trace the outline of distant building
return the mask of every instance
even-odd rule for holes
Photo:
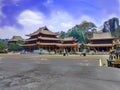
[[[8,43],[16,43],[18,41],[24,42],[24,39],[20,36],[13,36],[12,38],[8,40]]]
[[[98,33],[94,33],[93,36],[94,37],[88,40],[90,41],[87,45],[86,43],[86,47],[90,48],[91,49],[96,49],[98,51],[109,51],[113,46],[113,40],[117,39],[114,37],[113,38],[110,32],[105,33],[101,32]]]
[[[78,50],[78,44],[76,43],[76,39],[72,38],[59,39],[57,36],[59,35],[56,33],[51,32],[47,27],[42,27],[40,28],[36,31],[30,34],[29,34],[25,36],[29,36],[30,38],[25,40],[25,44],[22,46],[26,49],[25,50],[29,51],[38,50],[40,48],[42,48],[46,50],[51,51],[61,50],[65,49],[69,51],[73,50],[76,51]]]

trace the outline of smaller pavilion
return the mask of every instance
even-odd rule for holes
[[[117,38],[113,37],[112,36],[110,32],[105,32],[107,33],[103,32],[105,33],[101,32],[98,32],[100,33],[95,33],[93,34],[93,38],[89,39],[89,43],[85,45],[87,46],[86,47],[90,48],[91,49],[96,49],[98,51],[110,51],[108,50],[112,49],[113,45],[113,41]]]
[[[8,43],[16,43],[18,41],[24,42],[24,39],[20,36],[13,36],[12,38],[8,40]]]

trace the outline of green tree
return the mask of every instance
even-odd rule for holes
[[[8,48],[9,50],[14,51],[18,51],[22,50],[22,48],[19,44],[15,43],[17,44],[13,43],[9,43]]]
[[[78,26],[82,31],[86,31],[94,27],[96,27],[96,25],[95,24],[91,22],[84,21],[79,25]]]
[[[60,34],[59,38],[64,39],[66,37],[66,33],[63,31],[61,31]]]
[[[0,41],[0,50],[4,50],[7,49],[7,45],[1,40]]]
[[[70,33],[73,29],[78,28],[79,31],[80,29],[83,33],[85,37],[85,39],[90,38],[94,37],[93,36],[93,33],[96,32],[96,25],[94,23],[86,21],[83,21],[81,24],[77,25],[71,29],[68,30],[67,34],[67,36],[69,31]]]
[[[92,38],[93,36],[93,32],[88,32],[84,34],[86,35],[85,36],[88,38]]]
[[[82,43],[86,43],[86,40],[84,35],[82,31],[78,28],[73,28],[73,30],[68,32],[68,36],[71,37],[75,38],[79,41],[78,42]]]
[[[93,37],[93,33],[96,32],[96,28],[95,30],[96,26],[94,23],[85,21],[83,22],[79,25],[78,26],[84,33],[84,35],[88,38],[92,38]],[[89,30],[90,30],[90,31],[89,32]]]

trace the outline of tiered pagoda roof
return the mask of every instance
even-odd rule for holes
[[[57,36],[58,34],[51,32],[47,27],[44,27],[40,28],[36,31],[30,34],[26,35],[27,36],[33,36],[37,35],[41,33],[42,34],[48,35],[52,35]]]

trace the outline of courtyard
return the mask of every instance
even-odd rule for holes
[[[78,55],[71,55],[67,56],[57,55],[16,55],[18,54],[10,55],[3,54],[1,55],[0,56],[0,90],[97,90],[111,90],[116,89],[114,90],[119,90],[120,86],[120,70],[116,68],[111,68],[104,66],[100,67],[99,64],[99,60],[101,57],[101,59],[104,64],[106,57],[107,59],[108,55],[87,55],[86,57]]]

